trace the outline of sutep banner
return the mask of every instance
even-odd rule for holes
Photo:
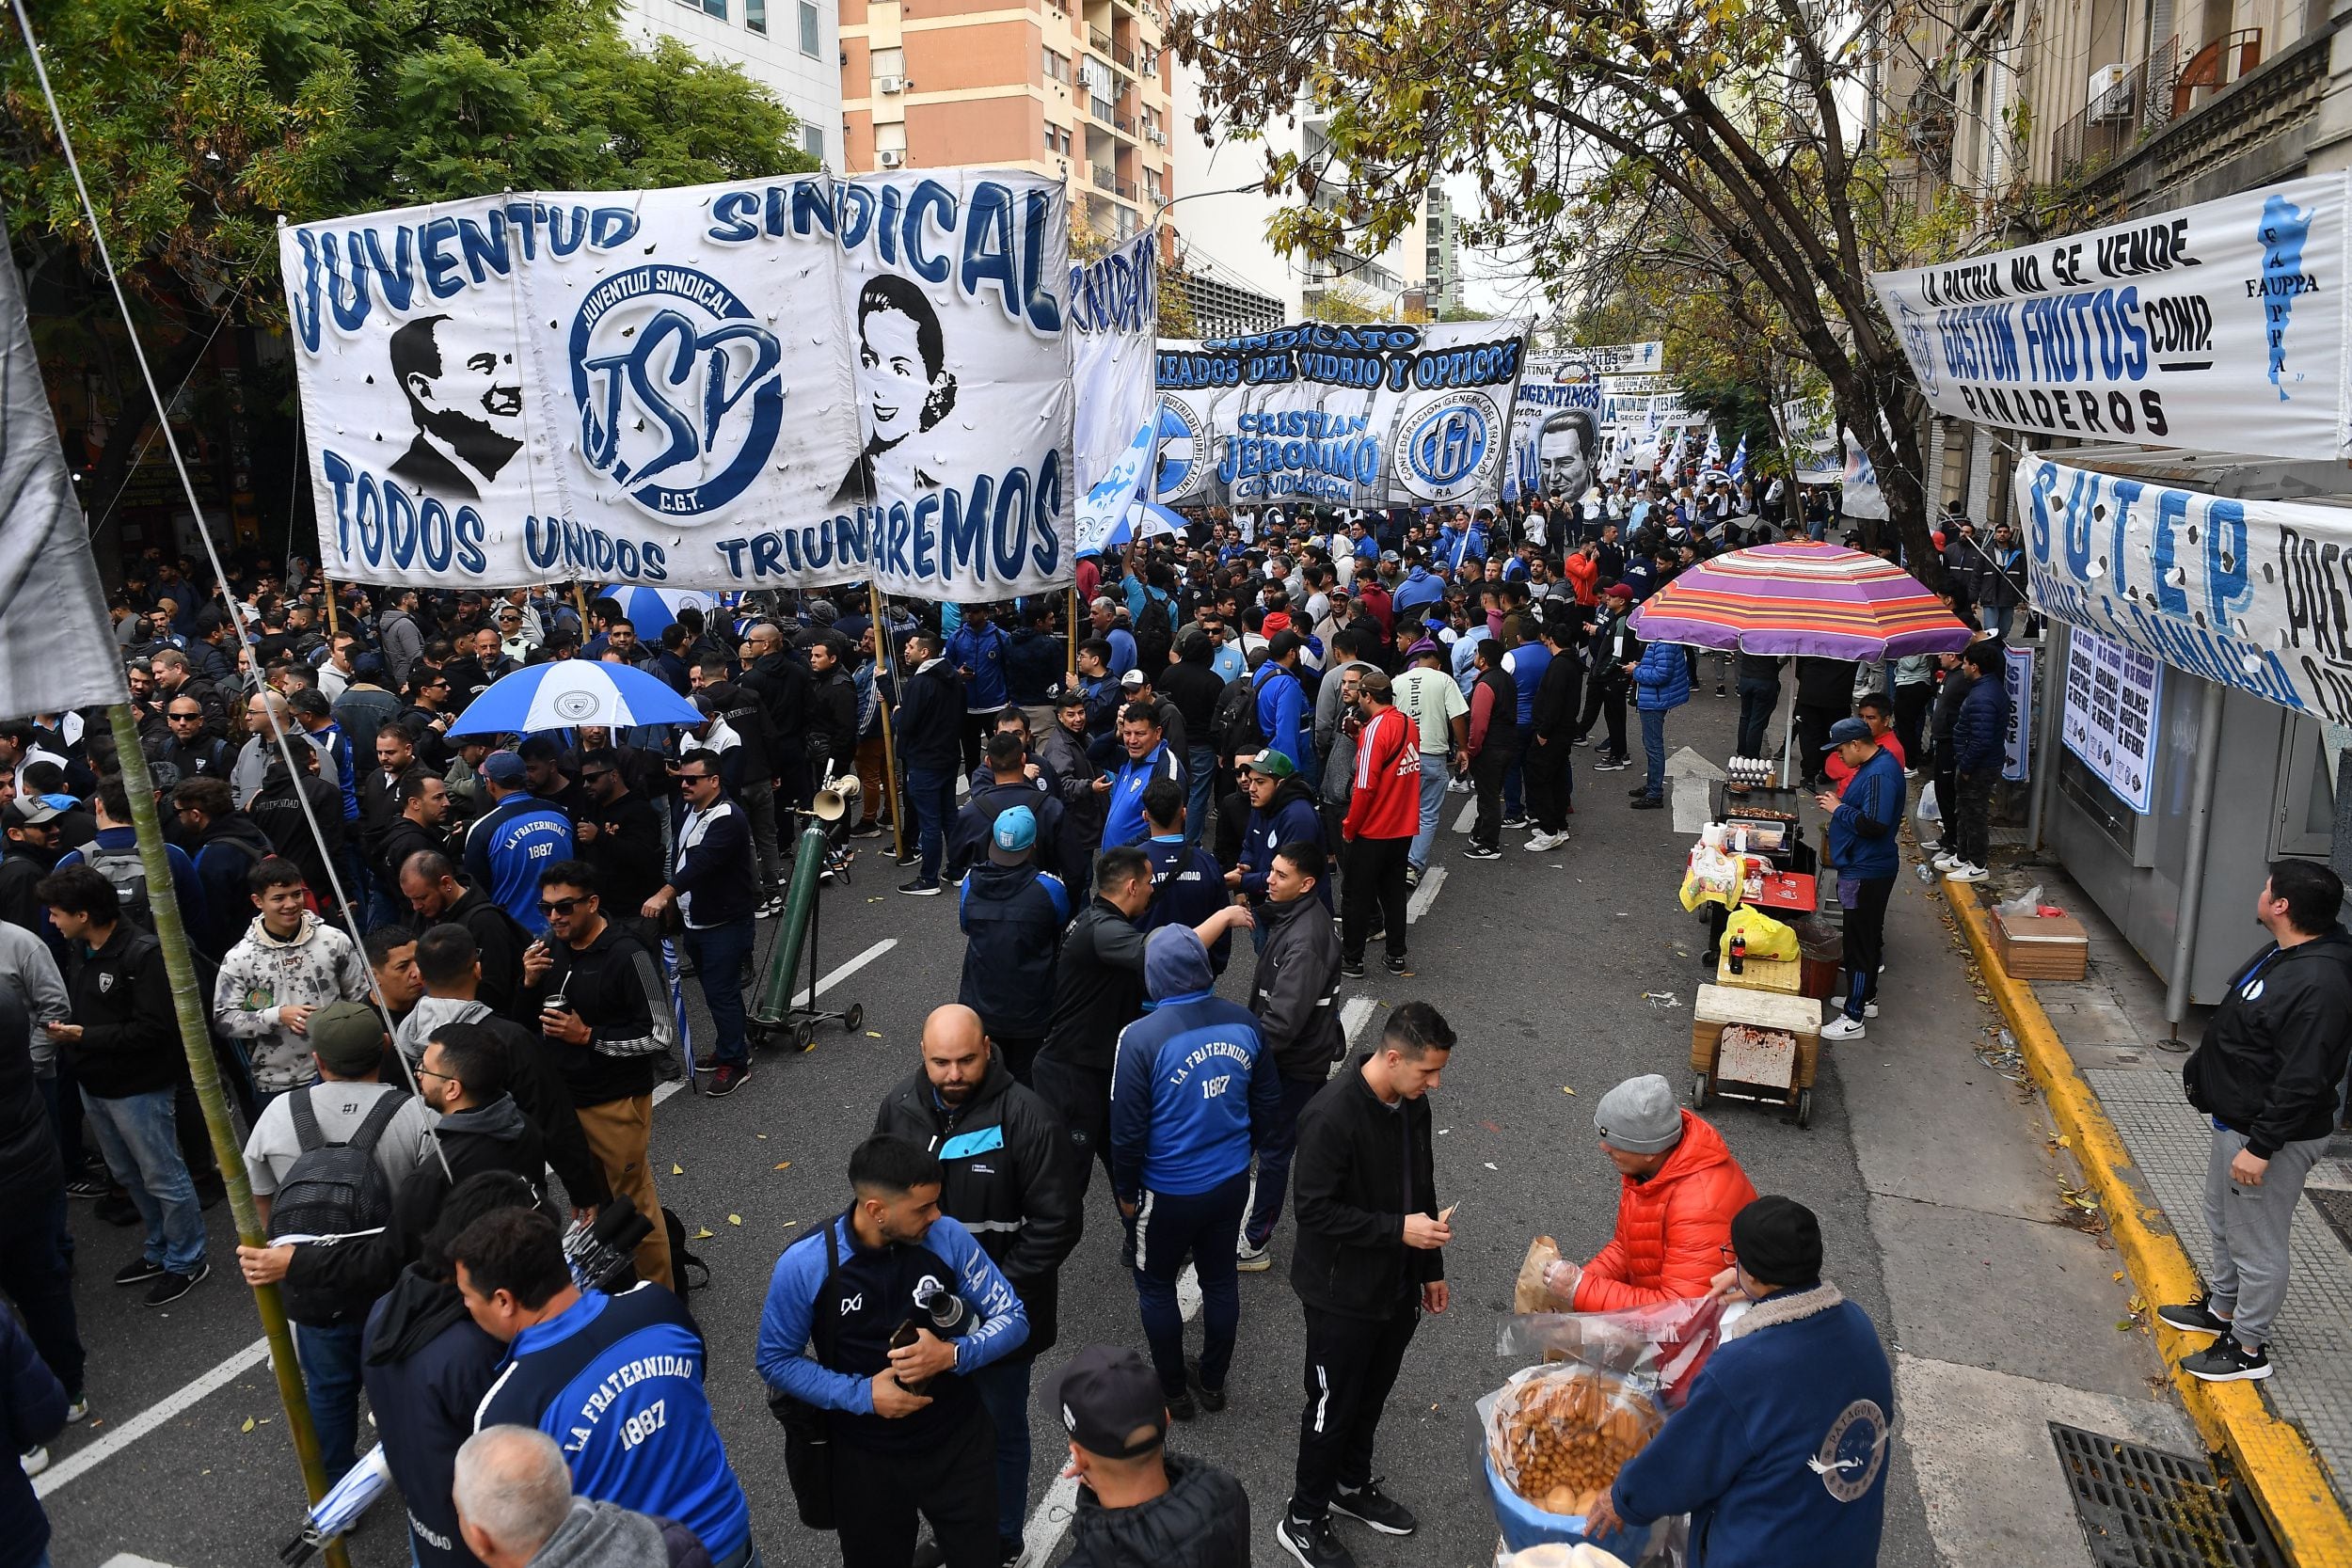
[[[2031,432],[2105,441],[2329,460],[2346,453],[2346,177],[2338,171],[2018,249],[1871,278],[1926,398],[1939,413]]]
[[[886,593],[930,598],[999,598],[1072,578],[1072,401],[1066,199],[1060,182],[1023,173],[949,169],[840,180],[825,176],[635,192],[515,194],[283,228],[280,239],[325,569],[337,578],[375,583],[519,583],[565,577],[686,588],[805,587],[873,577]]]
[[[1525,356],[1528,320],[1510,320],[1425,325],[1302,323],[1250,337],[1203,341],[1162,341],[1158,353],[1159,450],[1154,499],[1170,505],[1302,501],[1351,507],[1493,501],[1509,458],[1511,414]]]

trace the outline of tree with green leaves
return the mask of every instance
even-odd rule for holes
[[[793,115],[735,66],[706,61],[672,40],[640,50],[623,35],[617,0],[31,0],[30,11],[84,175],[166,393],[199,374],[223,329],[272,328],[283,321],[275,225],[516,189],[612,190],[766,177],[817,166],[798,144]],[[0,127],[0,204],[32,298],[45,367],[98,378],[116,417],[82,489],[87,506],[106,506],[149,435],[153,420],[28,55],[20,46],[0,59],[7,111]]]
[[[1794,0],[1477,0],[1443,7],[1400,7],[1384,0],[1211,0],[1177,17],[1173,45],[1203,76],[1200,133],[1248,135],[1270,121],[1315,112],[1324,134],[1306,154],[1268,151],[1267,187],[1299,197],[1274,224],[1277,244],[1314,255],[1377,252],[1407,230],[1422,192],[1449,174],[1476,178],[1484,209],[1465,230],[1471,243],[1507,246],[1561,296],[1588,281],[1597,248],[1618,272],[1645,268],[1654,285],[1721,291],[1732,330],[1759,330],[1767,319],[1827,386],[1841,421],[1868,453],[1885,493],[1893,533],[1923,571],[1934,572],[1911,379],[1898,337],[1879,309],[1866,274],[1913,259],[1899,252],[1900,189],[1885,154],[1849,117],[1867,99],[1877,13]]]

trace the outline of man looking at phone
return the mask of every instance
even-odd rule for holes
[[[1433,1006],[1416,1000],[1392,1011],[1378,1047],[1321,1090],[1300,1115],[1293,1176],[1297,1223],[1291,1277],[1306,1319],[1305,1393],[1294,1490],[1276,1537],[1307,1568],[1355,1568],[1353,1556],[1338,1540],[1328,1514],[1336,1510],[1391,1536],[1411,1535],[1418,1523],[1410,1511],[1380,1491],[1371,1470],[1377,1423],[1422,1312],[1443,1312],[1450,1303],[1440,1249],[1451,1241],[1452,1207],[1439,1213],[1435,1198],[1431,1112],[1425,1094],[1438,1085],[1456,1036]]]
[[[548,933],[526,947],[522,959],[524,1013],[537,1018],[540,1033],[553,1043],[586,1140],[614,1196],[627,1195],[652,1227],[634,1254],[639,1277],[672,1288],[671,1257],[648,1159],[655,1057],[675,1049],[666,994],[645,947],[602,913],[596,870],[580,860],[561,860],[539,877],[537,909]]]

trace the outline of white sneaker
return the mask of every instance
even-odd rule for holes
[[[1852,1040],[1867,1037],[1867,1029],[1864,1023],[1842,1015],[1823,1026],[1820,1031],[1820,1037],[1825,1040]]]
[[[1526,851],[1539,853],[1548,852],[1565,844],[1570,836],[1564,831],[1556,832],[1537,832],[1524,846]]]
[[[1959,863],[1946,872],[1946,880],[1963,883],[1979,883],[1988,879],[1989,872],[1983,867],[1966,863]]]
[[[1237,1247],[1236,1268],[1240,1272],[1263,1272],[1271,1268],[1270,1248],[1263,1245],[1252,1247],[1245,1236],[1239,1242]]]
[[[20,1463],[23,1473],[27,1477],[38,1476],[47,1469],[51,1463],[51,1455],[46,1446],[38,1446],[21,1452]]]
[[[1952,871],[1961,863],[1955,854],[1947,851],[1936,854],[1931,863],[1933,868],[1940,873]]]

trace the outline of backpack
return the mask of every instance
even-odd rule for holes
[[[1255,681],[1248,674],[1230,682],[1220,696],[1212,718],[1211,732],[1220,758],[1253,755],[1263,748],[1265,739],[1257,719],[1257,689]]]
[[[103,875],[116,891],[119,917],[140,932],[152,933],[155,929],[146,868],[136,847],[121,849],[103,848],[94,841],[83,849],[84,863]]]
[[[408,1096],[395,1091],[379,1096],[347,1143],[327,1144],[311,1103],[315,1084],[287,1097],[300,1151],[273,1199],[269,1233],[273,1240],[287,1235],[350,1237],[381,1231],[392,1218],[392,1194],[389,1180],[372,1153]]]
[[[1172,651],[1174,631],[1173,606],[1168,595],[1156,589],[1146,588],[1144,610],[1135,621],[1134,632],[1137,652],[1137,663],[1152,674],[1165,668]]]

